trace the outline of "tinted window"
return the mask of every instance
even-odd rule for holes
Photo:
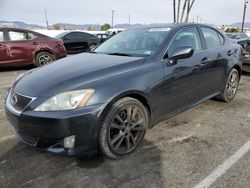
[[[27,40],[26,33],[22,32],[10,31],[9,34],[10,40],[12,41]]]
[[[102,35],[97,35],[98,38],[102,38]]]
[[[102,35],[102,39],[103,38],[105,39],[109,37],[106,35]]]
[[[3,41],[4,41],[3,31],[0,31],[0,42]]]
[[[67,35],[65,35],[71,39],[83,39],[84,37],[84,39],[92,37],[93,36],[87,33],[79,32],[73,32],[75,33],[71,33]]]
[[[193,48],[195,50],[193,51],[198,51],[202,50],[201,40],[200,39],[199,34],[196,28],[194,27],[190,28],[189,28],[181,30],[174,39],[170,46],[168,50],[168,54],[171,54],[173,51],[175,49],[182,46],[189,46]]]
[[[36,37],[37,36],[33,33],[27,33],[27,39],[31,40],[32,39]]]
[[[205,39],[206,44],[208,49],[212,48],[216,48],[220,46],[221,46],[221,42],[219,37],[219,33],[216,31],[212,29],[203,27],[201,29],[204,37]]]

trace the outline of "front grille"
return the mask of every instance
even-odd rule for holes
[[[10,96],[10,102],[13,107],[17,110],[20,111],[24,110],[27,105],[32,101],[32,98],[30,97],[24,96],[15,92],[12,89]]]

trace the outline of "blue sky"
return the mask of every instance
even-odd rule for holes
[[[0,0],[0,20],[14,21],[15,20],[42,25],[45,25],[44,10],[46,7],[49,21],[49,24],[59,23],[90,24],[95,24],[111,23],[111,10],[115,10],[115,24],[122,23],[128,23],[128,15],[131,15],[131,23],[165,23],[173,21],[172,14],[172,0],[106,0],[104,1],[98,0],[38,0]],[[196,0],[191,17],[191,21],[199,16],[204,22],[212,24],[228,24],[241,21],[243,12],[243,4],[244,0]],[[248,12],[247,10],[246,21],[250,21],[250,4]]]

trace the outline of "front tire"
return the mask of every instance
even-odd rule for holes
[[[227,103],[232,101],[234,98],[237,92],[238,88],[238,86],[240,78],[239,72],[234,68],[233,68],[230,73],[225,84],[224,90],[222,94],[221,94],[216,98],[222,101],[227,102]]]
[[[128,155],[134,151],[139,145],[143,139],[147,129],[148,125],[148,114],[147,110],[141,102],[133,98],[126,97],[119,100],[111,106],[106,115],[100,129],[99,136],[99,146],[102,153],[108,157],[113,159],[117,159]]]

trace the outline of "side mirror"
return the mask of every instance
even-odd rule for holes
[[[192,56],[194,52],[194,49],[192,47],[188,46],[182,46],[175,48],[171,54],[169,54],[170,61],[171,60],[175,60],[175,61],[179,59],[183,59],[188,58]]]

